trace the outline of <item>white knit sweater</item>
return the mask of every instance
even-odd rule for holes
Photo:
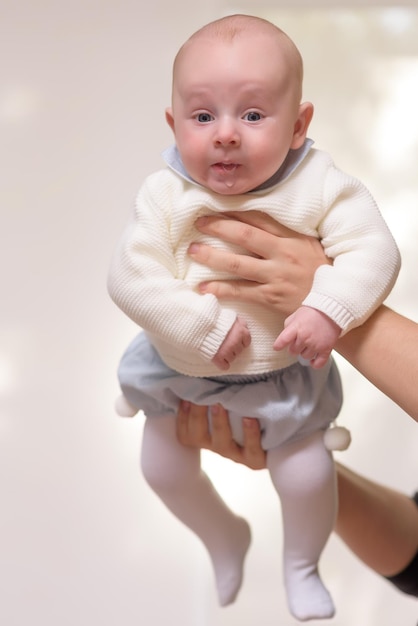
[[[234,301],[218,301],[212,294],[200,295],[195,287],[202,281],[217,278],[233,277],[209,269],[192,261],[187,254],[188,245],[194,241],[205,242],[219,248],[232,247],[198,232],[194,226],[197,217],[227,211],[261,210],[291,229],[319,238],[327,255],[335,260],[333,266],[323,265],[316,271],[312,288],[303,304],[320,310],[336,322],[344,332],[364,322],[384,300],[393,286],[401,265],[397,247],[371,195],[360,181],[338,170],[327,153],[312,149],[292,174],[279,184],[266,190],[235,196],[218,195],[186,180],[169,169],[158,171],[147,178],[137,197],[134,214],[115,252],[109,273],[108,286],[112,299],[133,321],[143,328],[167,365],[183,374],[195,376],[220,376],[220,372],[211,362],[238,314],[246,318],[252,337],[252,344],[232,365],[227,374],[268,372],[288,366],[296,360],[285,351],[275,352],[271,346],[283,327],[283,317],[266,307]]]

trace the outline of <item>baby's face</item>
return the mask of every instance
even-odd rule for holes
[[[167,110],[167,120],[174,132],[176,143],[186,169],[195,181],[217,193],[228,195],[244,193],[257,187],[275,173],[284,160],[290,148],[298,148],[303,142],[307,132],[302,137],[294,134],[299,122],[300,81],[292,72],[276,41],[268,37],[252,35],[249,42],[245,36],[229,41],[200,38],[188,43],[175,70],[172,109]]]

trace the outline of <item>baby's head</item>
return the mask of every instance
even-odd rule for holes
[[[187,171],[196,182],[218,193],[228,195],[244,193],[254,189],[274,174],[283,162],[290,148],[296,149],[303,144],[313,112],[311,103],[301,104],[303,69],[301,56],[295,45],[285,33],[268,21],[251,16],[234,15],[210,23],[192,35],[180,49],[174,61],[173,74],[172,107],[166,110],[166,118],[175,135],[176,143]]]

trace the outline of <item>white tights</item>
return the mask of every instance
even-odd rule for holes
[[[282,512],[284,541],[283,556],[285,584],[290,612],[299,620],[331,618],[335,612],[333,602],[318,574],[318,560],[335,523],[337,500],[335,469],[331,453],[325,448],[322,432],[317,432],[307,437],[268,451],[267,465],[274,485],[280,497]]]
[[[272,480],[281,500],[284,529],[284,575],[289,607],[292,614],[300,620],[331,617],[334,612],[333,603],[319,577],[317,569],[318,559],[333,527],[336,507],[334,467],[330,453],[324,447],[321,433],[316,433],[308,438],[282,446],[268,452],[268,467]],[[200,538],[210,555],[215,575],[219,601],[223,607],[234,601],[242,584],[244,560],[251,541],[250,529],[247,522],[233,513],[225,504],[200,466],[200,451],[182,446],[177,442],[174,417],[148,418],[145,423],[141,459],[142,469],[145,479],[171,512]]]

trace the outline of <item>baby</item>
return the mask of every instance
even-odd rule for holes
[[[281,502],[284,536],[284,579],[290,612],[299,620],[331,618],[335,606],[318,573],[318,561],[334,524],[337,503],[334,462],[322,436],[341,408],[342,396],[339,375],[330,354],[339,335],[364,322],[389,294],[399,270],[399,253],[371,195],[361,182],[337,169],[329,155],[313,148],[306,134],[313,115],[313,105],[302,100],[303,63],[299,51],[286,34],[268,21],[249,16],[235,15],[212,22],[191,36],[177,53],[173,70],[172,106],[166,110],[166,119],[174,134],[176,146],[163,153],[168,167],[148,177],[138,194],[134,214],[115,252],[108,281],[110,295],[119,307],[143,329],[127,349],[118,371],[126,410],[146,413],[140,464],[146,479],[171,512],[196,533],[207,549],[213,565],[220,605],[233,603],[242,584],[244,560],[250,543],[250,526],[227,507],[201,469],[199,451],[182,447],[176,440],[175,417],[180,398],[204,405],[222,404],[229,412],[233,437],[242,443],[241,416],[246,415],[259,418],[268,468]],[[199,217],[227,211],[263,211],[291,229],[319,238],[332,264],[318,268],[312,288],[301,307],[286,320],[259,304],[218,300],[198,286],[206,280],[230,277],[227,272],[215,272],[192,261],[187,251],[191,243],[202,241],[219,247],[225,245],[199,233],[194,224]]]

